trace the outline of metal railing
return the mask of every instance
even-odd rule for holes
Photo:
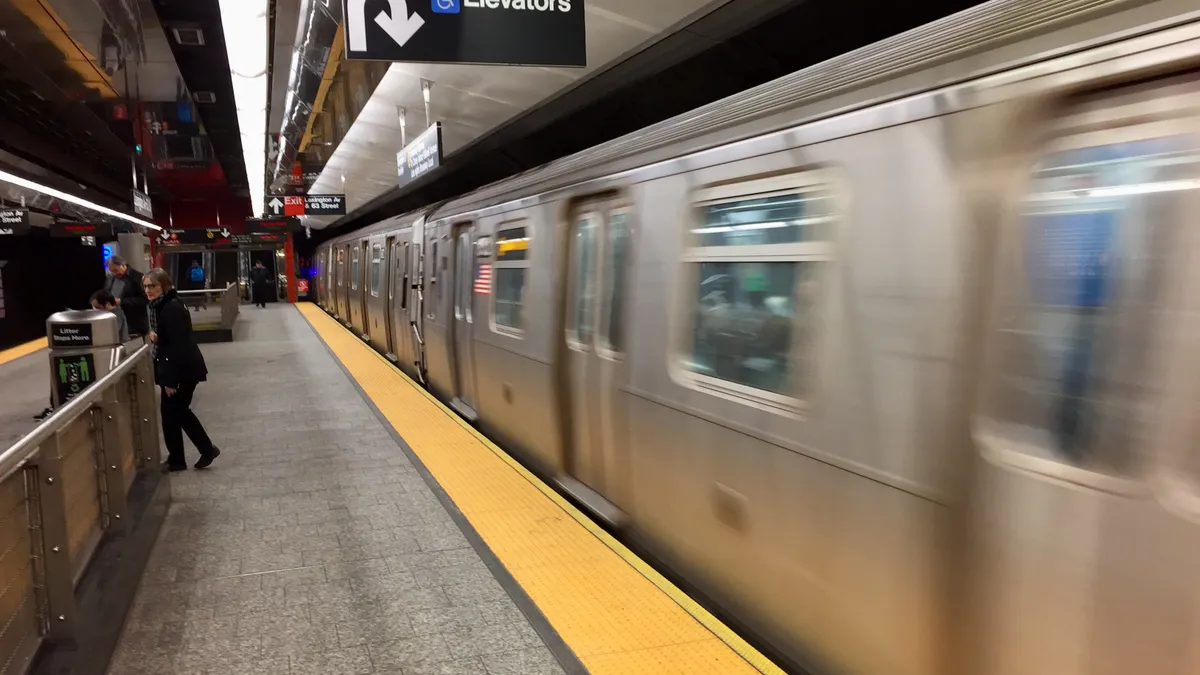
[[[43,640],[69,640],[76,635],[76,588],[105,535],[121,532],[129,522],[126,500],[138,472],[159,469],[160,441],[153,377],[152,346],[145,345],[65,404],[33,430],[0,454],[0,675],[25,674]]]
[[[238,283],[229,283],[224,289],[211,289],[181,290],[177,292],[184,304],[190,306],[207,305],[205,301],[210,296],[215,296],[220,309],[220,327],[224,329],[231,329],[240,311],[241,300]]]

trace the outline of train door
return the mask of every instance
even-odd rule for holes
[[[625,436],[626,422],[620,400],[626,381],[623,323],[630,236],[630,212],[616,201],[581,203],[573,212],[568,240],[567,305],[565,324],[568,411],[571,417],[563,429],[570,429],[569,453],[566,459],[567,470],[575,478],[601,495],[614,496],[622,490],[618,474],[626,444]]]
[[[476,285],[476,272],[474,240],[471,223],[454,226],[452,237],[454,244],[453,258],[454,262],[453,279],[453,314],[452,337],[454,360],[455,391],[457,407],[467,409],[460,411],[469,418],[474,418],[476,413],[473,350],[473,329],[474,321],[473,308]]]
[[[336,278],[335,309],[336,314],[343,324],[349,324],[348,301],[349,268],[348,253],[348,247],[344,245],[336,248],[337,263]]]
[[[388,267],[388,274],[384,275],[384,283],[389,287],[384,299],[383,321],[387,332],[386,343],[389,349],[385,352],[392,363],[401,358],[396,356],[401,350],[397,340],[396,323],[392,319],[395,315],[397,286],[400,286],[400,261],[395,254],[398,247],[395,237],[389,237],[383,252],[385,263]]]
[[[1151,82],[1131,90],[1081,98],[1054,126],[1052,143],[1042,152],[1017,218],[1005,228],[981,413],[975,424],[975,438],[984,456],[981,478],[982,574],[983,652],[973,673],[992,675],[1038,672],[1074,675],[1132,672],[1186,674],[1200,667],[1192,630],[1200,616],[1195,580],[1200,561],[1200,481],[1192,441],[1197,417],[1195,402],[1180,393],[1196,390],[1194,318],[1200,308],[1200,277],[1196,274],[1200,240],[1192,222],[1200,208],[1200,131],[1194,105],[1200,86],[1170,87]],[[1162,450],[1182,439],[1188,456],[1184,462],[1161,467]]]
[[[424,383],[426,372],[424,333],[424,325],[425,285],[428,272],[425,259],[425,218],[420,218],[414,222],[410,238],[411,244],[406,243],[406,253],[409,262],[408,297],[408,328],[411,339],[413,365],[416,376]]]
[[[359,258],[362,262],[358,276],[359,292],[354,300],[356,304],[359,320],[355,325],[361,335],[365,337],[369,335],[368,302],[370,296],[369,287],[371,271],[374,267],[372,263],[371,252],[368,241],[360,241],[357,246],[360,253]]]

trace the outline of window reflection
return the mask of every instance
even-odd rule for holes
[[[575,340],[584,345],[590,344],[593,332],[592,311],[596,286],[595,281],[594,266],[595,224],[591,218],[585,217],[578,220],[572,254],[574,259],[572,265],[575,275],[573,279],[572,297],[574,306],[572,328]]]
[[[778,394],[790,393],[788,383],[792,367],[789,357],[793,340],[794,320],[797,309],[797,280],[806,276],[814,263],[768,262],[704,262],[699,265],[697,303],[690,359],[685,361],[684,366],[695,373]],[[802,300],[807,306],[809,298]]]
[[[496,279],[494,321],[499,326],[519,330],[523,328],[522,318],[526,273],[526,268],[496,268]]]
[[[1161,270],[1166,267],[1179,191],[1197,188],[1195,143],[1189,138],[1176,136],[1074,149],[1051,155],[1039,168],[1026,206],[1023,274],[1024,290],[1018,306],[1008,308],[1009,325],[1004,326],[997,416],[1028,444],[1049,449],[1067,462],[1119,468],[1129,460],[1137,406],[1145,401],[1148,341],[1154,337],[1148,326],[1160,292]]]
[[[698,235],[698,246],[766,245],[827,239],[826,227],[829,219],[818,213],[818,202],[824,198],[815,194],[790,193],[776,196],[711,204],[703,207],[704,225],[692,231]]]

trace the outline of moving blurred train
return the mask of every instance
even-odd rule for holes
[[[381,222],[320,245],[315,284],[323,307],[469,420],[656,557],[799,670],[878,675],[1196,675],[1200,670],[1200,459],[1195,449],[1200,369],[1189,353],[1200,329],[1200,154],[1200,6],[1192,0],[997,0],[441,204]]]

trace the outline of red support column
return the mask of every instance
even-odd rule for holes
[[[296,279],[293,243],[293,234],[288,232],[285,242],[285,266],[288,288],[288,301],[295,304],[297,300]]]

